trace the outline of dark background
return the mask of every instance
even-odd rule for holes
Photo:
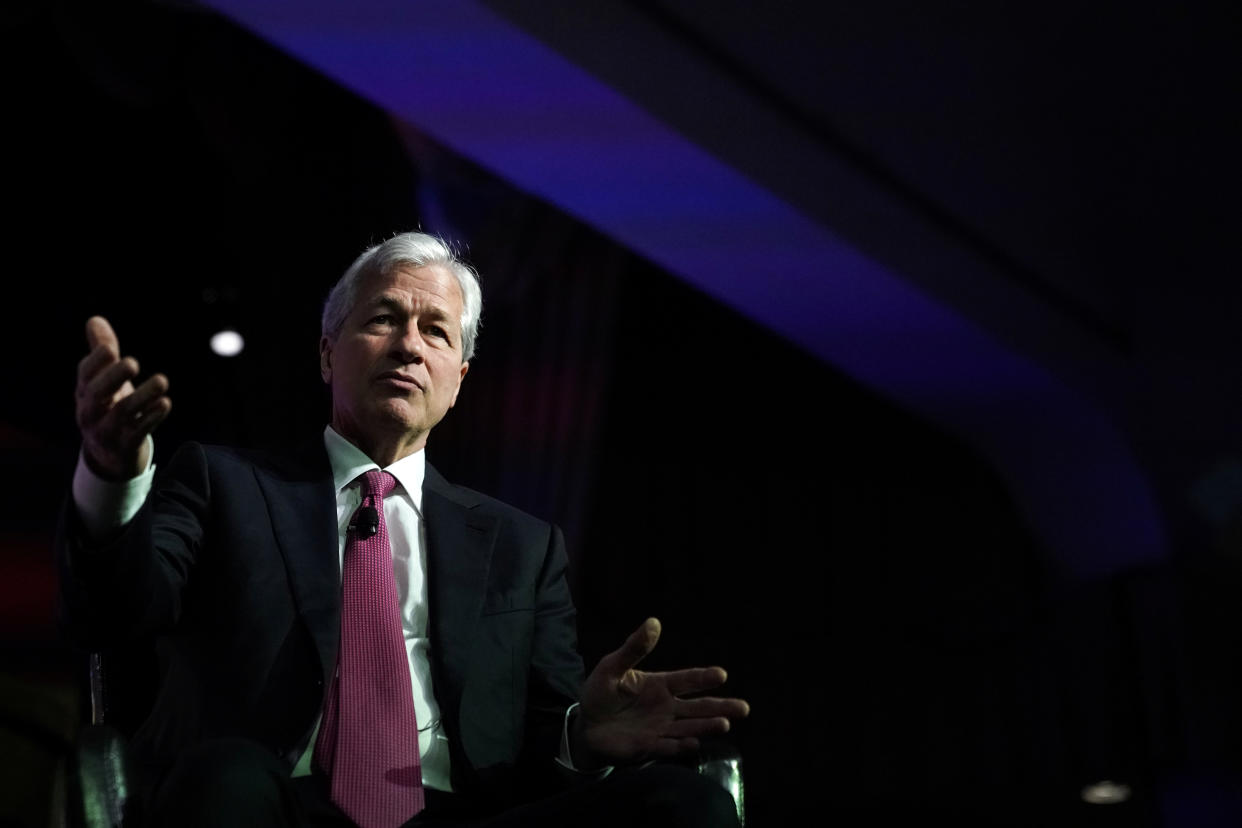
[[[1088,579],[1068,575],[1017,506],[1001,475],[965,440],[865,388],[845,373],[616,244],[606,233],[529,196],[213,13],[187,5],[47,3],[14,7],[3,22],[5,260],[4,340],[8,376],[0,410],[5,496],[0,522],[0,764],[5,767],[1,815],[17,824],[44,824],[59,762],[83,717],[80,657],[60,642],[54,627],[50,532],[78,450],[71,393],[87,315],[108,315],[128,353],[171,378],[174,412],[157,436],[157,463],[185,438],[261,446],[320,431],[328,408],[317,374],[318,311],[326,291],[363,246],[417,225],[458,238],[482,276],[486,303],[478,353],[457,407],[430,440],[429,457],[444,474],[563,525],[570,545],[584,656],[590,664],[649,614],[665,621],[655,666],[721,662],[754,712],[731,736],[745,754],[748,815],[755,826],[788,824],[809,811],[828,825],[939,818],[980,825],[1239,825],[1239,575],[1235,530],[1238,483],[1237,240],[1233,63],[1223,56],[1234,21],[1188,9],[1169,20],[1083,11],[1070,20],[1048,8],[953,4],[936,15],[895,4],[831,13],[780,3],[750,29],[730,3],[707,15],[694,3],[624,3],[778,108],[959,241],[1005,260],[1014,279],[1054,304],[1138,372],[1122,423],[1157,491],[1170,531],[1169,556]],[[1027,95],[981,123],[967,104],[989,89],[974,57],[1008,68]],[[1130,785],[1127,804],[1089,807],[1078,798],[1083,785],[1108,778]],[[206,338],[225,323],[245,332],[247,351],[231,361],[210,354]],[[854,60],[882,67],[860,93],[823,69]],[[539,14],[520,4],[491,4],[567,49]],[[902,240],[856,224],[842,230],[903,260]],[[1049,59],[1025,64],[1005,47],[1017,43],[1046,45]],[[938,83],[901,87],[933,65]],[[1004,327],[1006,306],[989,308],[989,325]],[[1003,145],[1009,124],[1024,143]],[[905,112],[906,127],[881,128]]]

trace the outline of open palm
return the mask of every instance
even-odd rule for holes
[[[582,686],[580,707],[574,724],[575,756],[605,764],[626,762],[655,757],[670,757],[697,749],[700,737],[729,731],[731,719],[745,717],[750,709],[745,701],[733,698],[701,697],[685,698],[722,685],[728,676],[721,667],[694,668],[663,672],[650,672],[637,669],[638,663],[654,649],[662,629],[658,620],[651,617],[636,629],[619,649],[603,657]]]

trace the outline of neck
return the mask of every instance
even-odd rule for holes
[[[337,423],[332,423],[333,429],[345,439],[357,447],[382,469],[422,449],[426,443],[426,434],[412,435],[408,434],[394,435],[358,435],[342,429]]]

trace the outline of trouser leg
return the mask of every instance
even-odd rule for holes
[[[241,739],[217,739],[196,746],[186,751],[168,771],[157,786],[149,811],[149,823],[156,826],[173,825],[189,828],[206,828],[217,826],[233,826],[237,828],[304,825],[305,820],[290,780],[288,767],[274,755],[256,743]]]

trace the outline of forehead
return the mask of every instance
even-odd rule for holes
[[[385,274],[371,274],[360,281],[354,308],[370,306],[382,301],[387,302],[395,301],[405,307],[434,307],[456,316],[460,315],[463,305],[462,293],[457,280],[445,266],[435,264],[423,266],[399,265]]]

